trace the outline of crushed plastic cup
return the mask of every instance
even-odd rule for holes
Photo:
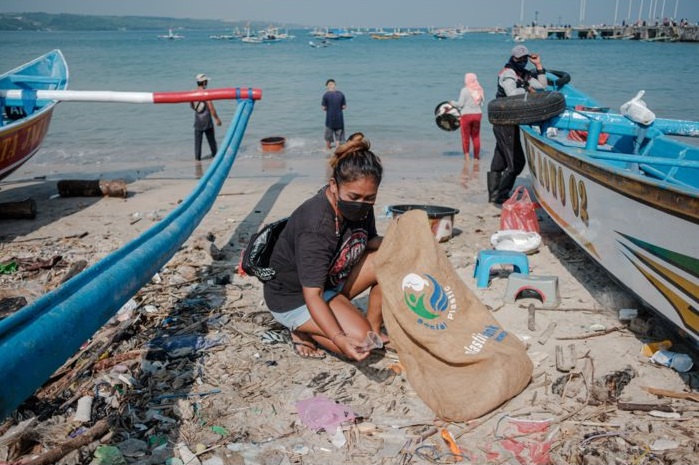
[[[657,351],[662,350],[666,350],[672,347],[672,342],[669,340],[662,340],[664,341],[650,342],[643,345],[641,351],[644,356],[648,357],[652,357]]]
[[[651,361],[657,364],[669,367],[675,370],[675,371],[683,373],[689,371],[693,365],[693,360],[689,355],[682,353],[678,353],[665,350],[659,350],[651,356]]]
[[[623,308],[618,310],[618,317],[619,321],[628,323],[633,319],[638,317],[638,310],[636,309],[627,308]]]
[[[383,342],[378,334],[372,331],[368,331],[364,343],[358,347],[359,352],[368,352],[374,349],[379,349],[383,348]]]

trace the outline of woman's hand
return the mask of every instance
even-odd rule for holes
[[[333,338],[333,342],[344,355],[357,361],[360,361],[368,357],[370,353],[369,351],[364,352],[357,349],[363,345],[363,341],[358,341],[344,334],[341,334]]]

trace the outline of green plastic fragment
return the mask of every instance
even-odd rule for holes
[[[228,436],[229,433],[228,432],[224,427],[218,426],[212,426],[211,429],[213,432],[222,436]]]
[[[92,461],[92,465],[126,465],[126,461],[122,453],[117,447],[113,446],[105,445],[100,445],[95,451],[94,456],[94,460]]]
[[[18,265],[16,261],[9,261],[11,262],[4,263],[0,263],[0,274],[10,274],[15,273],[18,269]]]

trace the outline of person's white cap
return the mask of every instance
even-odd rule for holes
[[[195,79],[196,79],[197,82],[208,81],[209,79],[207,75],[202,73],[198,74],[197,74]]]
[[[521,57],[529,55],[529,52],[527,48],[523,45],[516,45],[512,50],[512,56],[516,58],[521,58]]]

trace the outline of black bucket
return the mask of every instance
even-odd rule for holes
[[[418,209],[426,212],[429,220],[432,231],[435,237],[440,243],[448,240],[452,237],[453,223],[455,214],[459,213],[458,209],[449,207],[430,205],[424,205],[404,204],[402,205],[393,205],[388,207],[389,211],[396,217],[408,211]]]

